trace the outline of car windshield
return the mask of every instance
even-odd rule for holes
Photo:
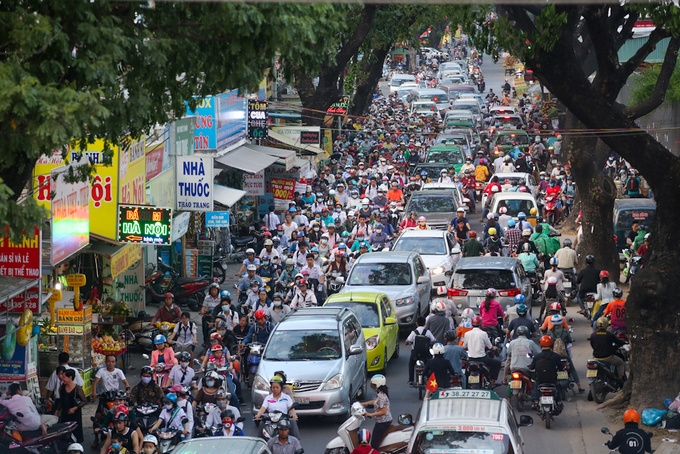
[[[172,452],[176,454],[195,454],[200,451],[203,454],[240,454],[246,452],[261,452],[267,444],[251,438],[231,437],[211,437],[209,438],[200,438],[195,440],[185,441],[177,445],[176,449]],[[258,446],[260,450],[257,450]]]
[[[445,151],[432,151],[428,152],[427,156],[425,161],[429,163],[438,163],[461,164],[464,162],[462,154],[460,151],[452,151],[454,150]]]
[[[352,267],[350,276],[348,281],[348,285],[353,285],[390,286],[397,285],[401,286],[410,285],[412,281],[411,272],[408,263],[357,263]]]
[[[333,302],[325,305],[325,306],[346,307],[352,310],[356,315],[363,329],[364,328],[376,328],[380,327],[379,315],[376,303],[362,302]]]
[[[516,287],[512,271],[508,270],[488,269],[457,269],[454,274],[453,287],[458,289],[475,290],[487,289],[491,287],[501,290],[509,289]]]
[[[511,125],[515,127],[511,129],[516,129],[522,126],[522,122],[521,118],[517,117],[496,117],[495,120],[497,122],[501,125]]]
[[[427,172],[427,176],[433,181],[434,181],[439,178],[441,170],[441,169],[447,167],[442,165],[443,166],[429,167],[431,166],[425,167],[417,167],[415,170],[414,174],[421,174],[423,170]]]
[[[281,361],[331,360],[341,358],[341,342],[337,331],[333,330],[320,330],[275,330],[272,334],[266,348],[264,355],[264,360]]]
[[[464,103],[466,104],[460,103],[455,103],[453,107],[455,109],[469,110],[475,114],[479,114],[480,110],[478,105],[475,103]]]
[[[445,240],[443,238],[411,237],[401,237],[392,250],[395,251],[418,252],[422,255],[445,255],[447,251],[446,250]]]
[[[508,435],[500,432],[488,433],[490,432],[466,432],[436,429],[430,429],[419,432],[414,443],[414,448],[412,452],[415,454],[446,454],[450,453],[461,454],[507,454],[513,452]]]
[[[501,145],[513,145],[513,142],[516,142],[521,145],[525,145],[529,144],[529,139],[528,135],[524,134],[504,134],[500,135],[499,134],[496,144]]]
[[[515,183],[515,182],[519,185],[526,185],[526,179],[523,177],[499,177],[499,182],[503,185],[510,185]]]
[[[467,142],[464,136],[457,136],[455,137],[438,137],[436,140],[436,144],[450,144],[463,146],[467,145]]]
[[[455,206],[453,197],[449,195],[424,195],[418,194],[418,196],[412,196],[409,206],[409,211],[414,211],[418,213],[440,213],[444,212],[453,213],[458,209]]]
[[[420,94],[418,99],[425,100],[431,100],[437,103],[442,103],[447,102],[449,101],[448,96],[444,93],[428,93],[424,94]]]
[[[521,212],[529,213],[531,209],[535,206],[532,200],[522,199],[504,199],[499,202],[497,210],[494,212],[498,212],[499,208],[505,206],[507,209],[507,215],[515,217]]]

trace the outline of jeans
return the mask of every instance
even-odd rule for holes
[[[622,379],[625,373],[625,362],[620,356],[616,355],[612,355],[605,358],[595,358],[595,359],[612,365],[616,367],[617,374],[619,379]]]
[[[472,213],[476,213],[475,191],[475,189],[473,188],[469,188],[471,189],[466,188],[465,190],[465,194],[466,194],[470,201],[470,212]]]

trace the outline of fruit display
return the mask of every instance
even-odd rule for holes
[[[126,346],[124,341],[114,339],[110,334],[105,334],[100,337],[96,337],[92,339],[92,349],[94,352],[104,354],[104,355],[109,354],[117,355],[125,351]]]
[[[117,316],[130,316],[131,312],[126,302],[121,300],[120,302],[114,303],[112,307],[108,311],[108,315]]]
[[[102,367],[105,365],[105,359],[106,355],[92,351],[91,354],[91,364],[93,368],[97,368]]]
[[[33,314],[30,309],[26,309],[22,314],[19,320],[17,331],[17,344],[20,346],[26,346],[31,338],[33,326]]]
[[[556,101],[552,100],[548,100],[550,101],[543,101],[542,106],[541,104],[540,112],[543,117],[550,117],[552,113],[556,111],[557,109],[557,105]]]

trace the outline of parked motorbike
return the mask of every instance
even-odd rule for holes
[[[510,403],[519,411],[523,411],[525,407],[525,403],[533,401],[530,388],[531,384],[531,378],[522,370],[511,370],[510,392],[511,390]]]
[[[324,454],[345,454],[354,450],[358,439],[357,433],[365,418],[365,409],[359,402],[353,403],[350,411],[351,415],[338,429],[338,436],[329,442],[326,446]],[[408,414],[403,414],[398,417],[398,425],[390,427],[382,442],[379,451],[393,453],[402,453],[406,452],[409,440],[413,432],[412,417]]]
[[[222,247],[219,244],[216,248],[215,253],[212,260],[212,272],[214,280],[220,284],[224,283],[226,277],[227,263],[228,256],[223,253]]]
[[[202,305],[205,297],[205,290],[211,283],[211,279],[207,277],[191,278],[181,278],[175,269],[165,264],[159,257],[158,264],[158,269],[161,273],[154,273],[147,279],[146,288],[146,299],[147,303],[163,304],[165,292],[171,292],[174,296],[174,301],[181,306],[187,307],[193,311],[198,311]],[[165,273],[170,273],[171,279],[165,288],[162,286],[165,279]]]
[[[596,294],[591,292],[587,292],[584,299],[584,304],[585,308],[584,315],[588,320],[591,320],[593,315],[592,311],[595,304],[595,298]]]
[[[49,427],[47,430],[47,435],[43,435],[41,429],[30,431],[20,431],[14,428],[13,423],[16,419],[4,405],[0,405],[0,449],[5,450],[20,448],[31,451],[37,454],[44,449],[50,447],[55,453],[64,452],[67,445],[75,441],[72,433],[77,426],[76,422],[59,423]],[[24,414],[18,414],[21,418]]]
[[[137,416],[136,422],[138,426],[145,436],[148,432],[149,428],[153,425],[157,418],[160,413],[160,407],[156,404],[151,404],[146,403],[135,406],[135,412]]]
[[[256,231],[254,226],[250,226],[247,235],[242,235],[238,236],[232,235],[231,238],[232,251],[229,255],[229,260],[237,262],[242,262],[246,257],[245,251],[250,248],[256,249],[257,241]]]
[[[545,422],[546,429],[550,429],[552,421],[555,417],[561,413],[563,406],[562,402],[556,402],[556,396],[558,391],[555,385],[551,384],[541,384],[539,387],[539,415]]]
[[[587,360],[587,369],[586,376],[589,382],[590,394],[596,403],[600,404],[604,402],[608,393],[613,392],[617,392],[621,390],[625,384],[626,378],[624,373],[623,378],[619,379],[617,374],[616,367],[608,363],[594,359]],[[627,354],[630,348],[630,344],[626,344],[619,349],[625,351],[618,354],[625,360]]]

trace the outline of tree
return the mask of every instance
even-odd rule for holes
[[[613,5],[501,6],[497,8],[504,19],[492,24],[494,31],[485,35],[498,37],[498,44],[523,58],[539,80],[600,140],[623,157],[644,175],[654,191],[657,207],[650,248],[645,259],[645,266],[632,283],[626,306],[626,318],[631,345],[631,400],[636,407],[658,406],[667,394],[667,384],[680,382],[680,370],[675,366],[680,358],[679,342],[680,320],[676,315],[680,309],[680,303],[676,296],[680,288],[677,277],[680,270],[680,241],[673,228],[680,219],[680,179],[680,160],[636,125],[635,120],[648,113],[660,105],[677,61],[680,14],[672,5],[623,6]],[[632,74],[661,40],[670,36],[667,52],[652,93],[640,103],[625,106],[617,101],[617,96]],[[617,51],[622,42],[630,37],[633,26],[638,17],[651,17],[657,27],[639,51],[627,61],[619,61]],[[584,55],[595,60],[596,73],[585,72],[582,64]],[[609,221],[596,222],[593,227],[603,230]],[[492,47],[493,39],[481,40]],[[480,11],[467,12],[479,18]],[[601,214],[610,217],[610,210]],[[590,226],[583,233],[590,234]]]
[[[184,115],[186,101],[194,105],[194,98],[222,92],[228,89],[257,87],[276,55],[304,67],[315,66],[330,54],[324,38],[335,33],[342,18],[335,7],[328,5],[205,3],[159,3],[149,9],[144,2],[86,2],[71,0],[48,2],[37,0],[9,0],[0,6],[0,131],[3,139],[0,143],[0,226],[16,238],[40,221],[42,213],[29,195],[20,206],[17,202],[29,181],[37,157],[56,149],[64,150],[71,140],[90,141],[97,137],[117,145],[124,136],[138,137],[152,127]]]

